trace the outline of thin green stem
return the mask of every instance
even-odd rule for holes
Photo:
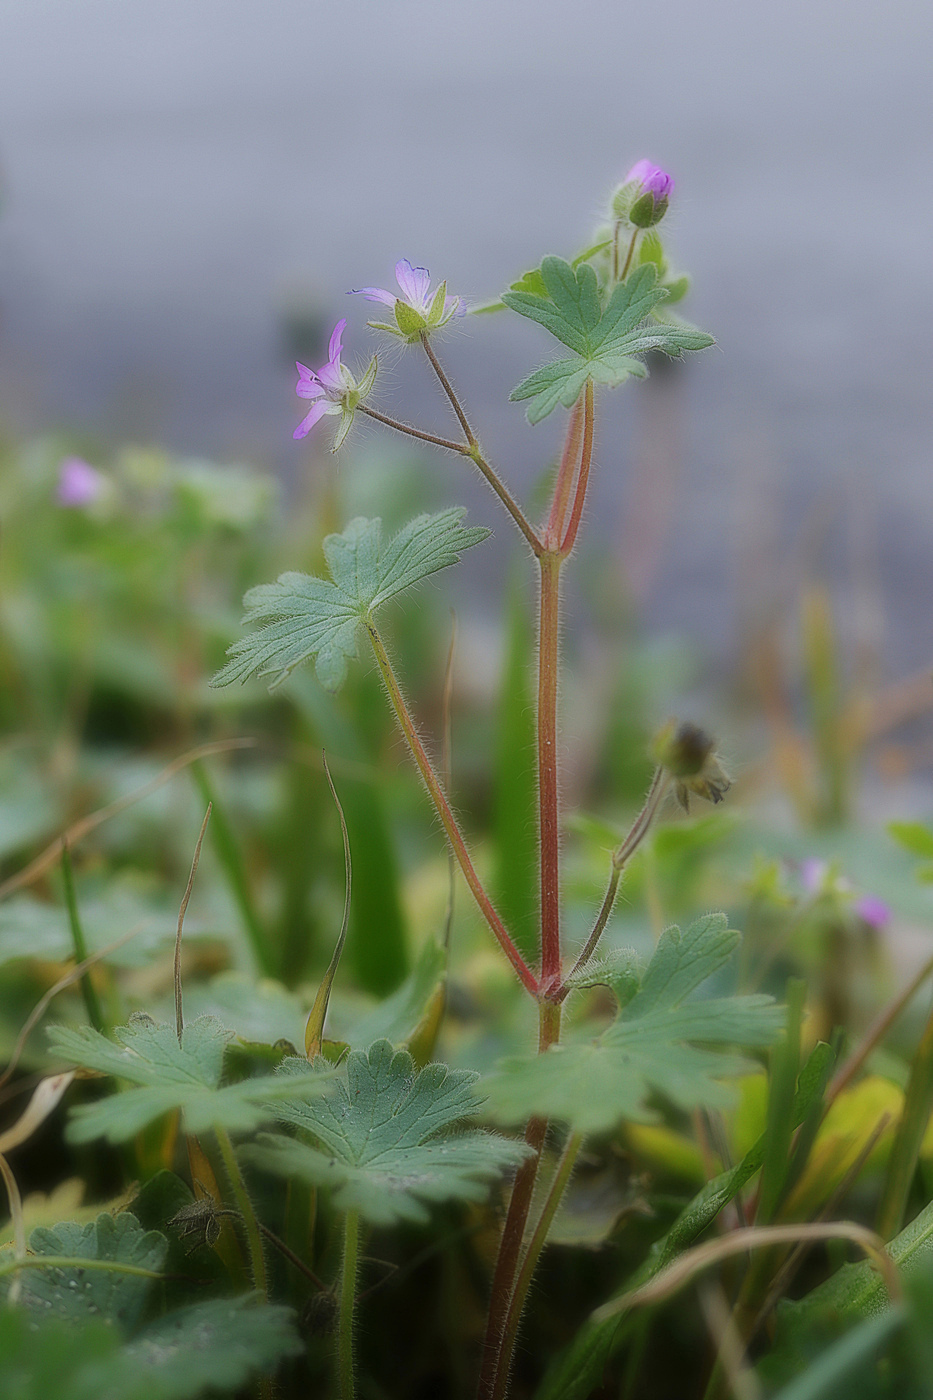
[[[619,239],[622,226],[622,219],[615,221],[613,232],[612,279],[614,283],[619,281]]]
[[[584,968],[594,953],[613,909],[621,876],[626,865],[646,835],[668,790],[669,779],[663,768],[657,767],[644,804],[627,835],[612,856],[610,877],[605,896],[590,936],[564,983],[559,999],[564,1000],[569,991],[572,978]]]
[[[67,838],[62,838],[61,861],[65,898],[68,912],[76,963],[80,965],[88,962],[88,952],[78,909],[69,844]],[[90,1023],[100,1033],[104,1032],[105,1022],[101,1006],[91,976],[90,965],[82,974],[80,980],[82,994]]]
[[[268,1293],[268,1284],[265,1257],[260,1229],[236,1156],[232,1142],[226,1130],[215,1123],[214,1132],[219,1145],[225,1168],[246,1233],[251,1266],[253,1284],[265,1300]]]
[[[374,624],[368,620],[367,627],[374,654],[395,714],[467,883],[490,928],[527,990],[536,998],[539,992],[538,982],[510,936],[477,875],[463,837],[446,795],[420,738],[381,638]]]
[[[354,1367],[354,1322],[356,1299],[356,1289],[359,1260],[359,1212],[352,1210],[345,1215],[343,1257],[341,1277],[337,1336],[338,1377],[340,1400],[354,1400],[355,1394]]]
[[[532,1152],[519,1168],[515,1176],[492,1281],[478,1390],[478,1400],[492,1400],[499,1370],[506,1325],[531,1203],[548,1125],[545,1119],[533,1118],[527,1123],[524,1140]],[[541,1001],[539,1005],[539,1028],[538,1051],[543,1054],[553,1045],[559,1043],[561,1008],[552,1001]]]
[[[633,231],[626,258],[619,280],[624,281],[632,261],[638,236],[640,230],[636,227]]]
[[[582,1134],[576,1133],[568,1138],[549,1189],[545,1203],[524,1256],[513,1290],[504,1326],[497,1373],[493,1391],[493,1400],[504,1400],[519,1326],[528,1291],[555,1216],[565,1192],[583,1140]]]

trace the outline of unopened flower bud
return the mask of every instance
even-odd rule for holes
[[[663,217],[667,210],[674,183],[672,177],[665,171],[644,158],[631,168],[615,198],[613,205],[617,217],[623,217],[636,227],[645,229],[655,226]]]
[[[731,782],[716,756],[714,740],[696,724],[671,720],[656,735],[652,745],[654,760],[675,779],[675,795],[684,811],[689,811],[689,799],[691,792],[715,804],[721,801]]]

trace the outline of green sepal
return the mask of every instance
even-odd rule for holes
[[[407,339],[407,336],[396,326],[389,323],[377,321],[368,321],[367,324],[372,329],[389,333],[397,337]]]
[[[409,339],[416,339],[426,327],[427,323],[423,315],[401,299],[397,299],[395,305],[394,312],[399,331]]]
[[[432,300],[427,319],[427,325],[432,328],[440,324],[444,316],[447,284],[444,280],[439,286]]]

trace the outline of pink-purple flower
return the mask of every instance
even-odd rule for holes
[[[342,338],[346,323],[346,317],[337,322],[330,338],[327,363],[315,371],[296,361],[299,377],[296,392],[298,396],[312,401],[312,406],[293,434],[295,440],[303,439],[323,416],[340,415],[341,419],[332,448],[335,452],[347,435],[356,409],[372,388],[377,368],[377,359],[373,357],[362,380],[358,382],[342,361]]]
[[[428,268],[414,266],[406,259],[401,259],[396,265],[395,272],[401,295],[385,289],[375,287],[355,288],[351,294],[363,295],[367,300],[380,303],[392,309],[397,323],[369,322],[373,327],[387,331],[411,343],[425,333],[444,327],[454,316],[464,315],[466,309],[462,298],[448,295],[445,280],[432,293]]]
[[[877,895],[868,894],[861,897],[854,904],[854,911],[861,920],[875,930],[883,928],[891,920],[891,908]]]
[[[640,187],[639,195],[650,193],[658,201],[668,199],[673,189],[673,179],[667,172],[647,159],[642,159],[634,164],[625,177],[624,184],[638,182]]]
[[[57,490],[57,499],[61,505],[71,508],[83,508],[93,503],[99,498],[105,487],[105,477],[86,461],[76,456],[70,456],[63,459],[60,468]]]
[[[651,228],[661,220],[666,212],[674,184],[672,177],[660,167],[645,158],[631,167],[613,200],[613,213],[616,218],[626,220],[637,228],[644,229]]]

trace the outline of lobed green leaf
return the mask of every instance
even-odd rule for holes
[[[464,1120],[475,1112],[474,1073],[432,1063],[416,1073],[412,1057],[381,1039],[366,1052],[352,1051],[347,1060],[347,1082],[332,1085],[326,1096],[315,1101],[276,1104],[275,1117],[301,1130],[302,1139],[267,1132],[241,1150],[243,1158],[275,1174],[333,1188],[335,1205],[342,1210],[358,1210],[373,1224],[386,1225],[402,1220],[422,1222],[428,1219],[426,1204],[452,1199],[481,1200],[488,1181],[520,1163],[527,1151],[524,1146],[483,1130],[462,1128]],[[287,1062],[283,1077],[288,1077],[292,1062]]]
[[[234,643],[228,652],[230,659],[211,683],[218,686],[245,680],[253,675],[275,675],[274,685],[281,684],[293,669],[312,657],[316,658],[316,672],[325,690],[337,690],[345,679],[348,662],[356,656],[358,626],[383,603],[437,571],[458,562],[461,552],[485,539],[490,532],[482,527],[462,527],[463,508],[452,508],[433,515],[422,514],[411,521],[384,547],[381,520],[357,517],[340,533],[325,538],[323,548],[331,579],[322,579],[294,572],[283,574],[276,583],[257,586],[245,595],[246,621],[258,629]]]
[[[224,1049],[233,1036],[213,1017],[203,1016],[185,1026],[180,1046],[174,1027],[142,1017],[115,1031],[119,1045],[90,1028],[50,1027],[49,1038],[52,1049],[65,1062],[129,1081],[134,1087],[73,1110],[67,1134],[71,1141],[82,1142],[104,1137],[113,1143],[127,1140],[165,1112],[181,1111],[186,1132],[195,1134],[218,1126],[230,1131],[249,1131],[270,1117],[269,1102],[286,1097],[311,1097],[323,1093],[333,1073],[303,1062],[302,1077],[258,1076],[222,1086]]]
[[[766,995],[688,1002],[683,1000],[726,962],[740,936],[728,927],[725,915],[711,915],[697,921],[683,935],[677,927],[665,931],[638,990],[612,1024],[593,1042],[555,1046],[544,1055],[512,1057],[501,1062],[484,1084],[493,1113],[506,1122],[524,1121],[530,1113],[561,1119],[583,1134],[608,1130],[621,1120],[649,1121],[655,1116],[646,1102],[651,1093],[660,1093],[682,1108],[727,1106],[732,1100],[731,1089],[721,1081],[746,1071],[747,1061],[716,1047],[724,1045],[765,1046],[774,1040],[782,1024],[781,1012]]]

